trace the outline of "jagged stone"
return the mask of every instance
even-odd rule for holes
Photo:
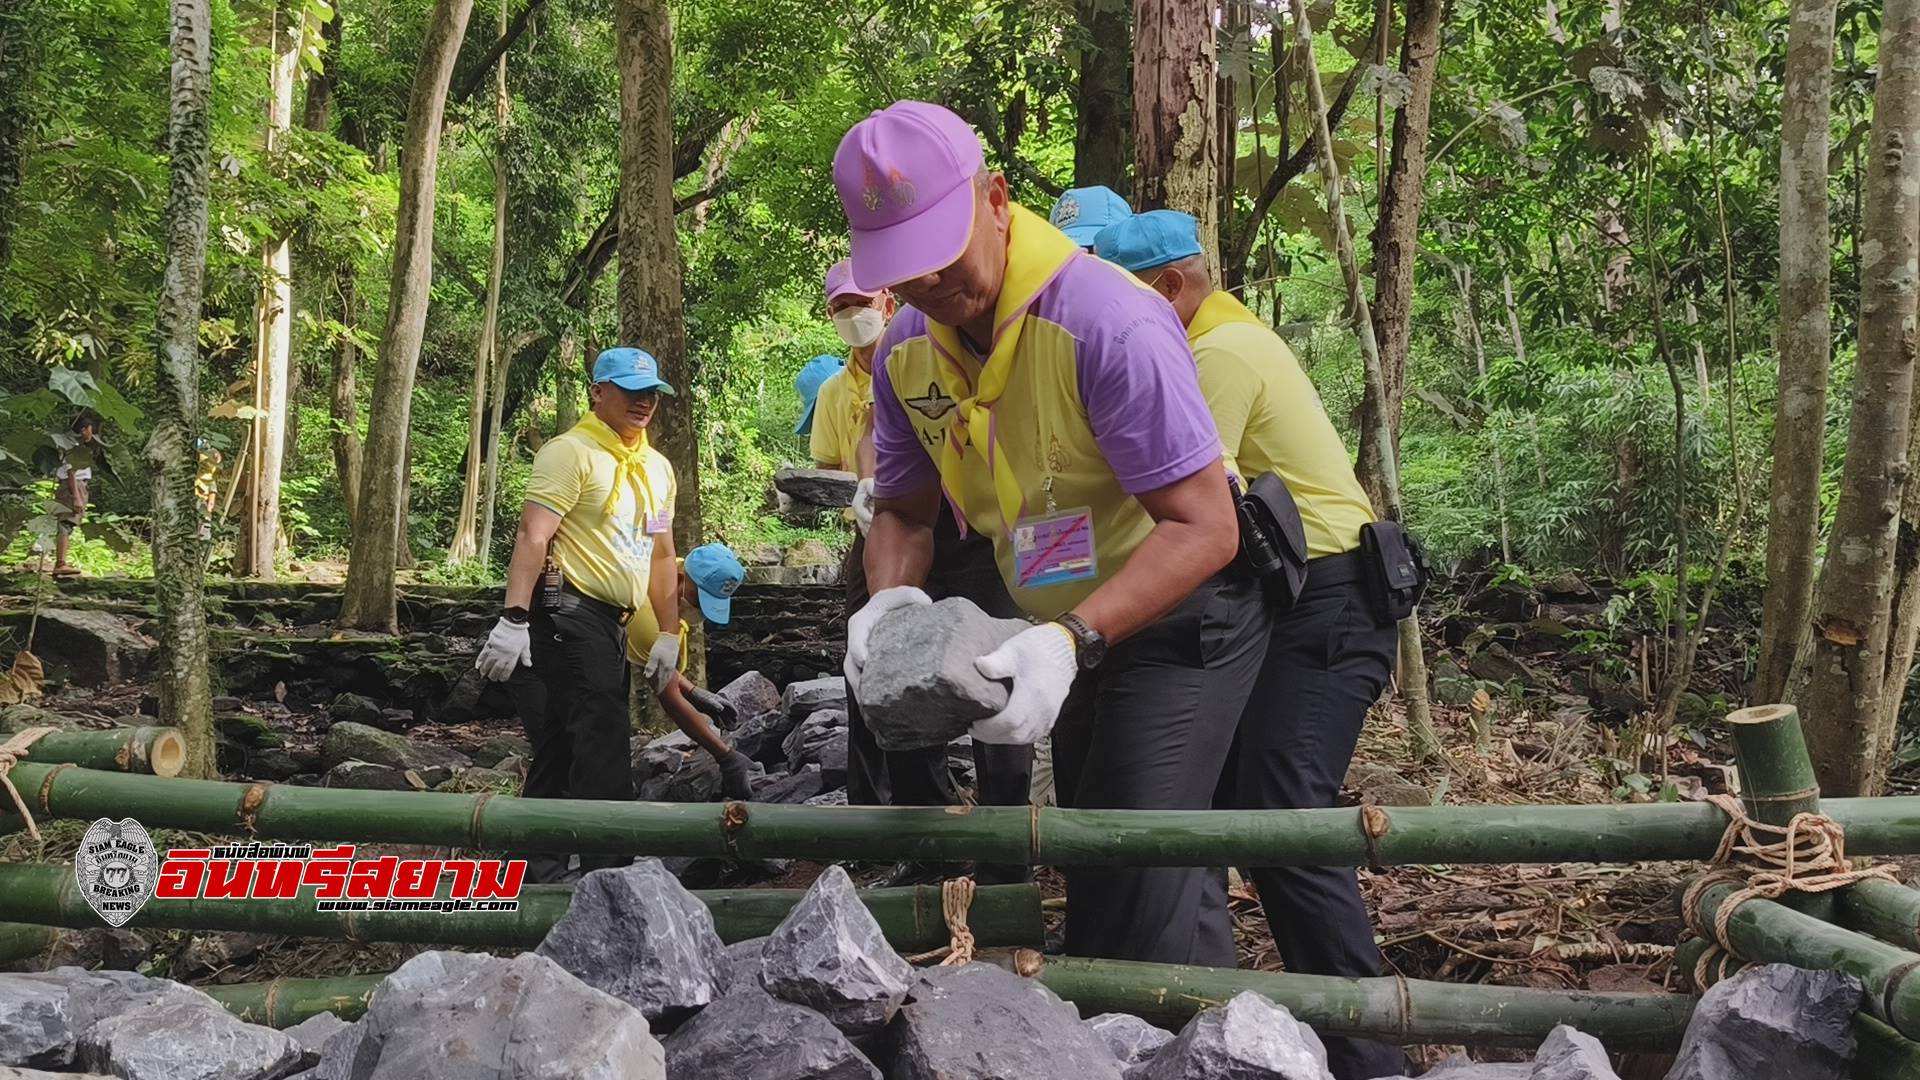
[[[1555,1027],[1537,1051],[1530,1080],[1621,1080],[1610,1064],[1606,1050],[1598,1040],[1568,1025],[1560,1025]]]
[[[639,1009],[576,978],[540,953],[522,953],[508,960],[487,955],[435,951],[419,954],[380,984],[358,1029],[358,1045],[351,1048],[349,1072],[329,1080],[665,1080],[664,1054]]]
[[[470,756],[475,765],[488,768],[497,768],[500,761],[511,755],[517,755],[523,758],[530,758],[532,754],[531,744],[526,738],[513,735],[497,735],[486,740],[474,748]]]
[[[1034,1077],[1072,1077],[1076,1080],[1121,1080],[1123,1066],[1099,1035],[1081,1021],[1076,1010],[1040,983],[977,961],[960,967],[932,968],[920,973],[887,1031],[897,1051],[890,1073],[891,1080],[1027,1080]]]
[[[1444,1059],[1421,1076],[1418,1080],[1530,1080],[1534,1066],[1530,1063],[1485,1063],[1475,1062],[1461,1054],[1455,1054]],[[1382,1080],[1415,1080],[1408,1075],[1396,1075]]]
[[[1123,1013],[1105,1013],[1084,1021],[1086,1026],[1100,1039],[1123,1065],[1134,1065],[1150,1060],[1160,1048],[1174,1040],[1175,1034],[1158,1027],[1139,1017]]]
[[[329,1039],[340,1032],[350,1028],[352,1024],[331,1012],[322,1012],[310,1017],[298,1024],[285,1029],[285,1034],[301,1046],[316,1053],[321,1052]]]
[[[858,481],[858,475],[848,471],[785,467],[776,470],[773,480],[775,489],[796,501],[822,507],[849,507]]]
[[[847,713],[838,709],[823,709],[809,715],[792,730],[783,742],[789,770],[797,770],[808,764],[820,764],[825,773],[829,748],[837,739],[842,745],[839,771],[843,778],[845,773],[844,744],[847,737],[849,719]]]
[[[729,993],[746,992],[764,992],[760,982],[760,975],[763,969],[762,952],[769,937],[764,936],[743,940],[724,947],[730,966]]]
[[[370,697],[355,693],[343,693],[334,698],[328,709],[328,715],[333,723],[350,722],[378,727],[383,707],[382,703]]]
[[[45,972],[0,975],[0,1065],[54,1069],[72,1065],[80,1038],[100,1020],[145,1005],[162,1001],[212,1002],[206,995],[183,985],[130,972],[85,970],[69,966]]]
[[[242,768],[247,778],[256,780],[277,782],[286,780],[307,770],[305,766],[291,754],[283,749],[274,748],[258,751],[247,756]]]
[[[665,1042],[667,1069],[672,1077],[710,1077],[719,1080],[880,1080],[881,1074],[826,1018],[808,1009],[772,997],[757,988],[730,995],[709,1006]]]
[[[780,710],[782,706],[782,695],[772,681],[758,671],[748,671],[717,691],[717,695],[733,706],[739,719],[743,721],[749,718]]]
[[[808,538],[797,541],[787,549],[783,557],[784,567],[790,571],[787,579],[789,584],[803,584],[815,581],[826,583],[837,579],[840,559],[832,548],[820,540]],[[796,569],[821,572],[794,574],[790,573]]]
[[[828,789],[819,765],[809,765],[788,774],[768,778],[769,782],[755,791],[755,802],[794,805],[802,803]]]
[[[844,677],[835,676],[794,682],[788,685],[782,696],[782,711],[795,723],[802,721],[815,712],[826,708],[844,712],[847,705],[847,691]]]
[[[425,790],[430,786],[419,772],[369,762],[350,760],[333,765],[324,775],[321,784],[326,787],[361,790],[412,791]],[[451,773],[444,769],[437,772],[444,777],[450,777]]]
[[[1222,1006],[1201,1012],[1139,1072],[1139,1080],[1331,1080],[1324,1045],[1311,1029],[1294,1019],[1285,1008],[1252,991],[1242,991]]]
[[[175,959],[181,974],[220,970],[256,956],[274,940],[271,934],[239,931],[214,931],[195,934]]]
[[[117,1078],[97,1073],[87,1073],[81,1074],[68,1072],[54,1073],[33,1069],[17,1069],[0,1065],[0,1080],[117,1080]]]
[[[805,800],[803,805],[814,806],[849,806],[847,790],[843,788],[837,788]]]
[[[1848,1075],[1856,1046],[1850,1021],[1861,1000],[1864,985],[1856,977],[1840,972],[1805,970],[1778,963],[1748,969],[1706,991],[1695,1010],[1668,1080],[1745,1080],[1749,1077],[1792,1077],[1796,1080],[1840,1080]]]
[[[728,735],[729,742],[740,752],[765,763],[776,764],[784,768],[785,758],[783,741],[796,724],[785,712],[775,711],[742,720]]]
[[[303,1064],[308,1052],[292,1038],[271,1028],[244,1022],[210,999],[155,1001],[98,1021],[81,1038],[75,1062],[81,1067],[130,1080],[272,1080]]]
[[[350,721],[336,723],[328,729],[323,741],[322,762],[329,769],[342,762],[355,760],[417,771],[430,786],[451,777],[453,769],[469,767],[473,764],[465,755],[453,750],[417,741],[367,725]]]
[[[252,750],[261,750],[284,747],[285,741],[265,718],[244,712],[215,714],[215,726],[221,737]],[[136,722],[141,723],[151,722],[142,716]]]
[[[693,746],[689,740],[687,750],[670,755],[665,770],[656,773],[639,785],[637,797],[643,801],[685,802],[717,801],[722,798],[722,779],[717,761],[709,754]]]
[[[675,1024],[726,992],[732,968],[708,908],[688,892],[658,859],[644,859],[624,867],[596,870],[577,883],[569,909],[547,934],[537,951],[588,984],[640,1009],[649,1022]]]
[[[884,1027],[906,993],[913,969],[892,949],[875,919],[858,897],[844,868],[830,865],[777,927],[763,949],[762,986],[775,997],[817,1010],[848,1035],[864,1034]]]
[[[135,971],[152,956],[153,946],[141,932],[123,928],[109,928],[101,937],[101,965],[105,970],[122,971]]]
[[[950,597],[929,605],[908,606],[889,613],[875,625],[870,640],[870,658],[862,674],[861,706],[866,723],[883,750],[908,750],[942,745],[967,732],[974,722],[997,714],[1007,703],[1008,683],[981,675],[973,662],[1032,625],[1023,620],[992,618],[967,598]]]
[[[68,680],[79,686],[100,686],[133,678],[145,669],[157,643],[134,629],[126,619],[107,611],[40,608],[33,635],[36,653],[66,669]]]

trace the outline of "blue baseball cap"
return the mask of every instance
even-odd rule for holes
[[[1120,221],[1101,230],[1095,240],[1095,252],[1099,257],[1136,273],[1167,265],[1202,253],[1196,218],[1187,213],[1165,209],[1149,211]]]
[[[1065,233],[1076,245],[1085,248],[1093,245],[1096,234],[1109,225],[1132,217],[1134,212],[1126,200],[1105,185],[1069,189],[1058,198],[1049,215],[1050,222]]]
[[[696,586],[701,611],[708,621],[721,625],[729,623],[732,596],[745,579],[745,569],[731,549],[722,543],[712,543],[695,548],[684,559],[684,570]]]
[[[628,392],[655,389],[667,394],[674,394],[673,388],[659,377],[659,364],[652,355],[640,349],[631,347],[615,347],[603,351],[596,360],[591,378],[594,383],[610,382]]]
[[[803,411],[794,433],[803,435],[810,434],[818,394],[824,383],[844,367],[845,359],[835,356],[821,355],[813,358],[800,370],[795,380],[795,388],[802,401]]]

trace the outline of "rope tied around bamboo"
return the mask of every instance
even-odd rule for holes
[[[29,834],[37,845],[43,842],[33,816],[9,775],[21,758],[28,756],[30,747],[40,739],[59,729],[50,726],[26,727],[15,734],[4,743],[0,743],[0,782],[23,820]]]
[[[1800,812],[1781,827],[1752,819],[1741,799],[1730,794],[1715,794],[1706,800],[1728,815],[1728,824],[1711,862],[1721,868],[1701,876],[1689,885],[1682,898],[1682,920],[1709,944],[1694,966],[1695,986],[1704,986],[1715,962],[1727,971],[1719,954],[1746,961],[1731,945],[1730,926],[1733,915],[1750,899],[1776,900],[1790,892],[1821,894],[1875,878],[1898,881],[1886,867],[1853,868],[1845,855],[1845,828],[1821,812]],[[1703,925],[1700,909],[1706,890],[1728,882],[1742,886],[1719,904],[1711,926]],[[1731,865],[1736,856],[1751,864],[1743,869]]]
[[[968,914],[975,892],[975,881],[971,876],[945,880],[942,885],[942,893],[944,917],[952,937],[949,953],[941,962],[941,966],[960,966],[971,962],[975,955],[975,937],[968,924]]]

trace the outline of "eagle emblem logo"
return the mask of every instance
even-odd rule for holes
[[[924,396],[905,399],[905,404],[930,420],[937,421],[944,417],[957,406],[955,400],[941,391],[936,383],[930,383]]]

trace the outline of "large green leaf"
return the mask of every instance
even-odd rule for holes
[[[94,406],[100,388],[91,374],[60,366],[52,369],[48,379],[48,387],[67,398],[72,404],[85,408]]]

